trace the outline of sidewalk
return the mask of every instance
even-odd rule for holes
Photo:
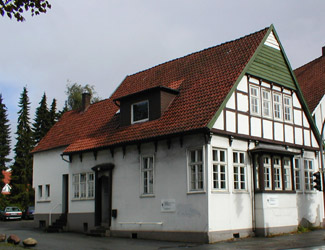
[[[55,250],[59,249],[70,250],[81,250],[85,249],[89,250],[93,249],[97,250],[101,249],[120,250],[138,250],[165,249],[169,250],[176,249],[211,250],[214,249],[268,249],[307,249],[312,250],[321,249],[325,249],[325,230],[316,230],[311,232],[291,234],[266,238],[262,237],[257,237],[221,242],[213,244],[201,244],[174,242],[119,238],[91,237],[83,234],[71,233],[48,233],[38,230],[20,227],[20,228],[7,227],[8,224],[0,223],[0,233],[11,234],[17,234],[22,240],[29,237],[35,238],[38,242],[37,246],[32,249],[45,250]],[[4,245],[0,242],[0,249]]]

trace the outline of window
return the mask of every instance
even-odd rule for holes
[[[291,179],[291,162],[289,158],[284,158],[283,162],[284,168],[283,166],[284,176],[284,189],[287,190],[292,190]]]
[[[233,152],[233,163],[234,181],[234,189],[237,190],[245,190],[246,188],[246,171],[245,160],[245,156],[243,152]]]
[[[42,185],[39,185],[38,188],[38,197],[41,199],[43,196],[43,192]]]
[[[148,100],[140,102],[131,105],[131,121],[132,123],[143,122],[149,120],[149,104]]]
[[[282,180],[281,165],[281,161],[279,157],[274,157],[273,159],[274,175],[274,179],[275,189],[277,190],[281,190],[282,188]]]
[[[281,116],[282,110],[282,105],[281,98],[281,94],[273,93],[273,105],[274,115],[274,119],[281,120],[282,118],[282,114]]]
[[[48,183],[45,187],[46,193],[46,198],[49,198],[50,196],[50,186]]]
[[[72,184],[73,186],[73,198],[78,199],[94,198],[94,174],[92,173],[81,173],[79,174],[73,174],[72,178],[73,178]]]
[[[89,173],[88,176],[89,177],[88,180],[88,197],[94,197],[95,193],[93,192],[95,192],[94,185],[94,175],[93,173]]]
[[[263,160],[264,162],[264,186],[265,190],[271,190],[272,188],[272,183],[271,179],[272,181],[271,174],[271,160],[269,156],[265,156]]]
[[[292,121],[292,101],[290,96],[284,96],[284,120],[287,121]]]
[[[188,169],[189,175],[189,187],[190,191],[203,191],[204,188],[203,183],[204,183],[203,176],[203,150],[201,149],[197,149],[193,150],[190,150],[188,156],[188,164],[189,171]]]
[[[313,190],[313,164],[312,160],[306,159],[304,159],[304,170],[305,190]]]
[[[152,194],[154,193],[153,189],[154,181],[154,166],[153,161],[154,163],[153,156],[150,157],[143,157],[142,160],[142,165],[141,169],[142,175],[142,193],[143,195]]]
[[[259,106],[260,106],[259,87],[251,86],[250,87],[250,105],[251,113],[254,114],[260,114],[260,110]]]
[[[301,179],[300,170],[301,172],[300,165],[300,160],[299,158],[295,158],[294,161],[295,164],[294,165],[295,181],[295,186],[296,190],[300,190],[302,189],[301,184]]]
[[[213,189],[217,189],[224,190],[227,188],[226,183],[226,171],[227,167],[226,158],[226,152],[225,150],[217,149],[213,149],[213,153],[212,151],[213,157]]]
[[[271,92],[264,89],[262,91],[262,95],[263,111],[263,116],[267,117],[271,117],[272,116],[271,107]]]

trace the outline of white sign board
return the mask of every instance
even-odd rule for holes
[[[162,199],[161,202],[161,212],[175,212],[176,210],[176,203],[175,199]]]

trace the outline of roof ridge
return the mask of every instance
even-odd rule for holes
[[[316,61],[320,60],[324,57],[325,59],[325,56],[321,56],[319,57],[318,57],[307,63],[306,63],[303,65],[295,69],[294,70],[294,71],[299,70],[301,70],[301,68],[308,66],[312,64],[316,63]]]
[[[252,36],[258,33],[270,28],[272,26],[268,26],[258,31],[254,32],[251,33],[235,39],[216,45],[210,47],[197,51],[187,54],[187,55],[172,59],[162,63],[156,65],[151,67],[126,76],[126,78],[132,76],[136,75],[143,72],[153,69],[160,66],[164,65],[168,63],[182,59],[188,57],[192,55],[198,54],[204,51],[219,47],[232,43],[250,36]]]

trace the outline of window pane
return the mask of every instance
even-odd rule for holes
[[[137,103],[132,105],[133,109],[133,120],[134,122],[144,120],[149,118],[149,112],[148,105],[148,101],[144,101],[144,102]]]
[[[220,151],[220,162],[225,162],[225,151]]]

